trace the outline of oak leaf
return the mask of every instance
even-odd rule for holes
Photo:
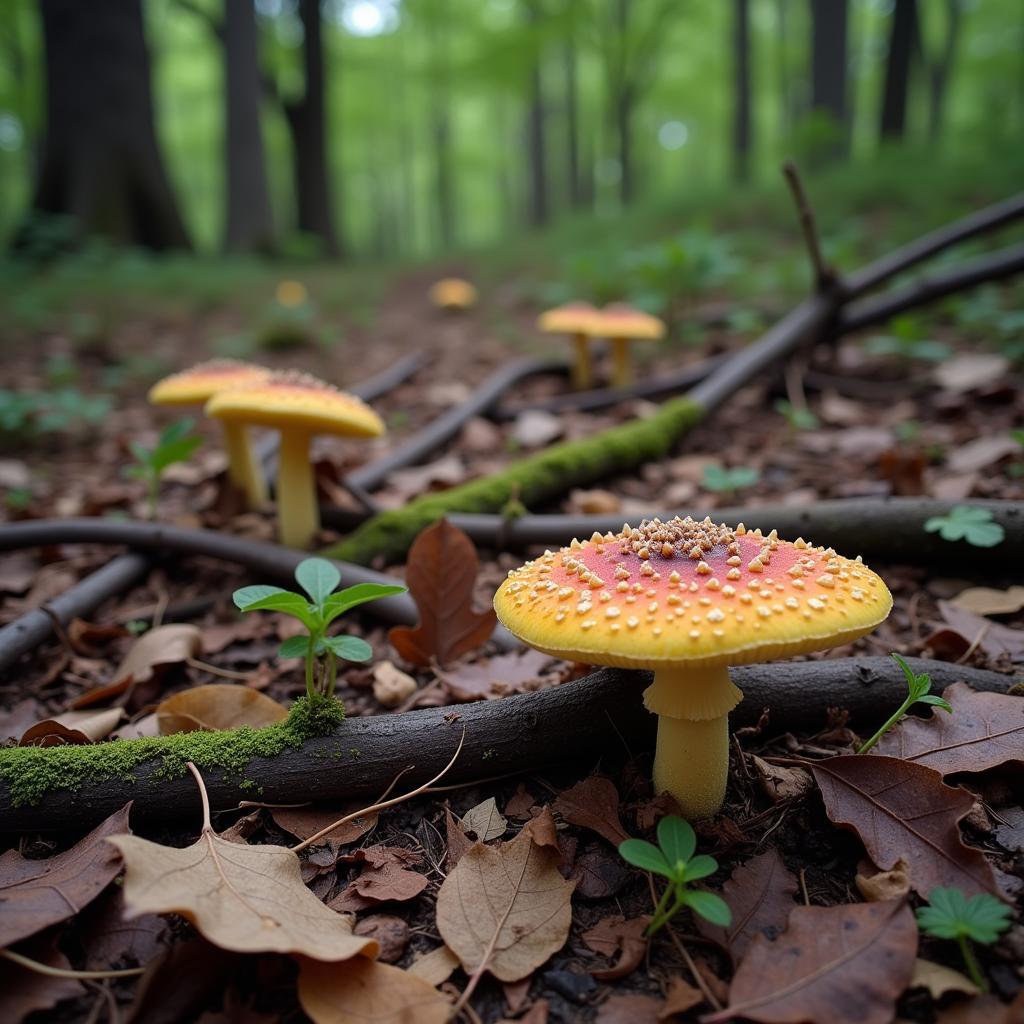
[[[231,729],[244,726],[259,728],[280,722],[287,717],[288,711],[283,705],[257,690],[238,684],[209,684],[188,689],[173,695],[160,703],[156,711],[160,734],[165,735],[195,731],[209,731]]]
[[[599,776],[591,776],[559,794],[552,807],[569,823],[591,830],[601,836],[616,848],[630,837],[622,827],[619,817],[619,796],[614,783],[609,779]]]
[[[963,844],[957,823],[971,810],[975,800],[967,791],[944,785],[938,771],[895,758],[869,754],[834,757],[812,764],[811,769],[820,788],[829,820],[856,830],[873,862],[884,871],[893,868],[901,858],[908,864],[912,889],[925,895],[938,886],[959,888],[968,896],[983,892],[999,895],[991,866],[980,851]]]
[[[895,1003],[913,974],[919,936],[913,915],[903,900],[879,903],[793,908],[786,932],[773,942],[761,936],[754,940],[733,978],[728,1008],[701,1018],[703,1024],[714,1024],[740,1018],[768,1024],[827,1021],[833,1024],[890,1024],[895,1014]]]
[[[572,916],[570,898],[575,884],[564,879],[557,868],[560,860],[557,844],[542,817],[530,822],[514,840],[491,847],[477,842],[465,853],[443,883],[437,897],[437,928],[448,947],[456,954],[468,974],[484,968],[501,981],[515,981],[527,976],[563,946],[568,937]]]
[[[427,666],[433,659],[443,666],[461,655],[480,647],[491,635],[497,619],[492,608],[479,613],[473,609],[473,595],[479,563],[475,546],[467,535],[443,518],[420,533],[410,549],[406,569],[406,583],[418,609],[420,620],[416,627],[394,626],[389,633],[390,642],[404,659],[412,664]]]

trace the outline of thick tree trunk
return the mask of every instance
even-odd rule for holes
[[[33,207],[45,213],[72,215],[82,235],[101,235],[118,242],[158,249],[189,248],[189,241],[157,144],[154,124],[149,55],[145,40],[140,0],[96,0],[88,4],[75,0],[42,0],[41,7],[47,78],[46,139]]]
[[[734,154],[734,175],[739,182],[746,182],[749,178],[750,153],[752,146],[750,21],[749,0],[734,0],[733,47],[734,71],[734,117],[733,128]]]
[[[567,182],[565,192],[571,208],[576,209],[585,205],[584,189],[580,174],[579,133],[579,103],[575,41],[570,37],[564,43],[562,53],[564,77],[565,127],[566,161],[565,170]]]
[[[917,0],[896,0],[891,26],[879,128],[881,137],[890,140],[900,140],[904,136],[913,57],[919,38]]]
[[[258,33],[252,0],[225,0],[223,30],[225,61],[227,212],[225,247],[230,250],[248,252],[269,250],[272,246],[273,225],[260,119],[261,91],[258,49]]]
[[[812,110],[828,114],[837,129],[836,143],[829,148],[831,156],[844,156],[849,150],[849,119],[847,103],[847,48],[848,0],[811,0],[812,64]]]

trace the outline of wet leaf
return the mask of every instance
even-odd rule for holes
[[[475,547],[466,534],[443,519],[421,532],[411,547],[406,568],[406,583],[419,611],[420,621],[416,627],[393,627],[389,633],[389,640],[403,658],[413,664],[427,666],[433,659],[445,666],[456,658],[481,646],[491,635],[497,618],[492,608],[479,613],[473,609],[473,595],[479,563]]]
[[[791,913],[787,931],[774,942],[759,936],[751,945],[732,982],[728,1009],[701,1018],[707,1024],[741,1018],[768,1024],[819,1021],[842,1024],[890,1024],[895,1014],[895,1001],[905,989],[913,972],[919,938],[913,914],[902,900],[882,903],[846,905],[830,907],[796,907]]]
[[[1024,760],[1024,697],[975,691],[964,683],[954,683],[942,693],[953,707],[952,715],[934,709],[928,718],[906,717],[879,741],[873,752],[930,767],[944,776],[958,772],[982,772],[1009,762]]]
[[[630,837],[622,827],[619,817],[619,797],[616,787],[610,779],[599,776],[591,776],[559,794],[552,807],[561,817],[571,824],[591,830],[601,836],[616,848]]]
[[[465,831],[474,833],[479,841],[486,842],[499,838],[507,831],[508,824],[497,809],[495,798],[491,797],[470,809],[462,818],[462,826]]]
[[[244,726],[259,728],[280,722],[287,717],[288,711],[284,706],[259,691],[237,684],[209,684],[188,689],[173,695],[161,702],[156,711],[160,734],[165,735],[195,731],[208,731],[232,729]]]
[[[963,844],[957,823],[971,810],[975,799],[966,791],[945,785],[937,772],[923,766],[895,758],[870,754],[835,757],[814,764],[811,769],[820,788],[829,819],[857,831],[873,862],[886,871],[902,859],[908,864],[912,889],[923,895],[940,886],[959,888],[968,896],[981,892],[999,893],[991,867],[981,852]]]
[[[501,981],[515,981],[527,976],[565,945],[571,923],[571,896],[574,886],[558,873],[560,855],[543,830],[536,832],[531,821],[513,841],[495,846],[474,844],[444,880],[437,897],[437,923],[441,936],[469,973],[482,966]]]

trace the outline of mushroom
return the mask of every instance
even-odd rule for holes
[[[195,405],[204,403],[221,390],[244,386],[267,379],[273,372],[264,367],[228,359],[218,359],[202,363],[158,381],[149,391],[148,398],[150,403],[158,405]],[[228,474],[231,485],[244,494],[249,508],[257,508],[266,502],[268,497],[266,481],[253,451],[248,431],[237,423],[224,422],[222,428],[225,448],[228,458]]]
[[[358,397],[344,392],[312,376],[296,372],[281,372],[248,386],[216,393],[207,404],[205,413],[227,424],[255,424],[279,430],[281,435],[277,487],[279,534],[282,544],[304,549],[309,546],[320,525],[314,478],[309,448],[312,436],[323,433],[359,437],[380,436],[386,428],[379,416]]]
[[[591,364],[589,347],[591,334],[591,329],[595,316],[600,315],[595,307],[585,302],[570,302],[546,311],[538,317],[537,325],[540,330],[547,333],[567,334],[572,336],[574,347],[574,359],[572,367],[572,383],[575,390],[585,390],[592,386]]]
[[[477,297],[477,291],[472,284],[459,278],[447,278],[438,281],[431,286],[429,294],[432,302],[438,308],[450,311],[457,311],[467,309],[475,304]]]
[[[653,774],[656,790],[672,793],[689,819],[709,816],[719,809],[724,798],[728,765],[728,713],[743,696],[729,678],[727,666],[803,654],[848,642],[872,630],[888,616],[893,600],[882,579],[860,562],[805,543],[780,541],[776,535],[677,517],[665,523],[656,519],[570,545],[511,571],[496,594],[494,607],[504,626],[527,643],[551,656],[597,664],[654,669],[654,683],[643,693],[646,707],[659,716]]]
[[[658,318],[623,303],[615,303],[595,312],[590,334],[607,338],[611,343],[613,366],[611,382],[614,387],[625,388],[631,384],[634,377],[629,347],[633,340],[657,340],[665,335],[665,324]]]

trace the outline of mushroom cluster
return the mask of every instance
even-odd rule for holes
[[[727,666],[802,654],[846,643],[874,629],[889,613],[893,600],[882,579],[861,562],[799,540],[788,542],[771,533],[678,517],[665,523],[656,519],[572,544],[512,570],[495,595],[494,610],[507,628],[531,646],[557,657],[594,664],[654,669],[654,681],[644,694],[645,706],[659,717],[653,776],[657,791],[671,792],[689,818],[713,815],[723,803],[728,769],[728,714],[743,696],[730,679]]]

